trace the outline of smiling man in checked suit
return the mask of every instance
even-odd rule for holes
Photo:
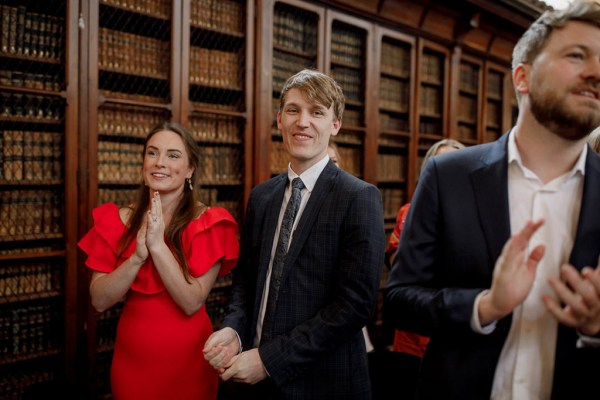
[[[384,256],[385,237],[381,196],[377,188],[336,167],[327,154],[328,140],[339,132],[344,105],[342,90],[332,78],[317,71],[304,70],[288,79],[282,91],[277,121],[290,159],[288,171],[257,186],[251,192],[242,230],[240,260],[234,276],[229,311],[223,322],[224,328],[214,333],[205,344],[205,356],[220,373],[222,380],[243,383],[237,390],[246,399],[249,394],[261,399],[346,399],[367,400],[372,397],[364,339],[361,330],[373,316]],[[277,289],[271,278],[279,233],[287,203],[291,195],[290,182],[297,177],[302,179],[301,202],[283,267],[276,304],[270,304],[269,292]]]

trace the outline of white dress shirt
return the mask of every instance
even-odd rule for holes
[[[294,220],[292,231],[288,245],[289,247],[293,240],[294,232],[301,217],[304,209],[313,190],[317,180],[327,164],[330,158],[327,154],[324,158],[303,172],[300,176],[305,187],[301,192],[301,202],[296,216]],[[264,289],[262,295],[257,324],[257,332],[254,345],[258,346],[262,330],[262,323],[264,316],[268,294],[273,261],[277,245],[277,240],[284,213],[291,194],[291,185],[287,184],[285,191],[284,196],[279,215],[278,222],[274,237],[269,265]],[[288,183],[298,176],[292,169],[290,163],[288,166]]]
[[[513,311],[511,327],[499,359],[494,378],[491,396],[491,400],[549,400],[551,396],[555,356],[558,322],[546,309],[542,299],[543,293],[557,298],[547,281],[550,276],[559,276],[561,264],[567,263],[573,246],[581,205],[587,146],[583,146],[581,154],[573,168],[565,174],[545,184],[530,170],[523,165],[515,140],[514,133],[510,133],[508,145],[508,188],[511,232],[514,234],[522,229],[528,220],[544,219],[544,223],[531,239],[529,250],[540,244],[545,244],[545,253],[538,265],[532,289],[524,302]],[[481,293],[475,304],[472,322],[473,329],[481,333],[488,333],[494,330],[495,322],[481,329],[476,312]]]

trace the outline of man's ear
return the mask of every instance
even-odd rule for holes
[[[514,70],[512,74],[513,84],[516,92],[520,95],[527,94],[529,90],[529,75],[530,65],[521,63]]]

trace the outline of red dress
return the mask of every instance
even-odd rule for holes
[[[399,330],[395,330],[393,345],[392,350],[397,352],[401,352],[423,357],[427,346],[429,342],[429,337],[406,331]],[[409,211],[410,203],[407,203],[399,209],[394,230],[390,236],[388,245],[386,249],[386,254],[395,254],[399,245],[399,241],[403,226]]]
[[[204,306],[192,316],[187,316],[172,299],[166,290],[150,258],[140,269],[127,295],[118,325],[111,370],[111,387],[114,400],[185,399],[217,399],[218,373],[204,359],[202,351],[205,342],[213,331],[211,322]],[[225,209],[212,206],[197,219],[190,222],[183,232],[182,241],[191,276],[195,278],[207,272],[220,259],[222,263],[219,275],[226,275],[237,263],[239,245],[237,234],[237,223]],[[77,244],[88,256],[86,265],[93,270],[106,273],[111,272],[135,251],[135,241],[126,249],[120,260],[116,260],[120,240],[126,229],[120,218],[116,204],[108,203],[93,209],[94,226]]]

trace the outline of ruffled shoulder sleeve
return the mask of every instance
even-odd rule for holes
[[[183,233],[182,241],[188,256],[188,263],[190,274],[194,277],[200,276],[207,272],[216,262],[222,261],[219,277],[228,274],[237,264],[239,253],[238,224],[227,210],[221,207],[211,207],[198,218],[190,223]]]
[[[126,228],[120,219],[118,207],[113,203],[107,203],[97,207],[92,211],[93,221],[93,226],[77,244],[88,256],[85,264],[90,268],[96,271],[108,273],[113,271],[117,265],[117,256],[121,238],[126,233]]]

